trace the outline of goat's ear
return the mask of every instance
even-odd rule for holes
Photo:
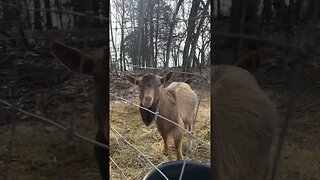
[[[261,60],[260,56],[260,52],[258,51],[253,51],[255,52],[251,52],[245,55],[244,57],[234,64],[234,65],[245,69],[249,71],[250,72],[252,72],[256,70],[260,67]]]
[[[191,84],[192,82],[192,78],[189,78],[184,81],[184,82],[188,84]]]
[[[58,42],[53,42],[50,47],[51,51],[52,54],[65,66],[69,69],[75,72],[85,73],[86,74],[93,75],[93,66],[95,59],[94,57],[87,54],[82,53],[80,50],[70,47]],[[81,60],[83,60],[83,66],[82,70],[80,70]]]
[[[167,82],[173,77],[174,73],[172,72],[168,72],[168,73],[164,75],[161,79],[161,84],[164,84],[162,83]]]
[[[139,79],[129,75],[126,75],[126,79],[131,83],[137,85],[139,85]]]

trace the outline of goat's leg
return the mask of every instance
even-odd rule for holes
[[[188,130],[188,124],[186,123],[184,123],[184,128]]]
[[[168,134],[164,133],[160,133],[163,139],[164,143],[164,147],[163,154],[167,156],[169,155],[169,151],[168,138]]]
[[[182,141],[183,133],[179,132],[181,133],[177,133],[174,138],[174,142],[177,155],[177,160],[181,160],[183,159],[182,150]]]
[[[184,126],[187,131],[190,132],[192,131],[192,123],[191,119],[187,118],[185,118],[183,122],[184,122]]]

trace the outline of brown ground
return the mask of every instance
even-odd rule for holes
[[[280,161],[277,179],[284,180],[295,179],[320,180],[320,118],[320,113],[319,109],[320,105],[320,98],[319,94],[320,84],[319,68],[307,67],[307,73],[305,78],[306,82],[302,85],[300,94],[297,98],[297,103],[291,118],[284,146],[282,159]],[[284,119],[284,114],[287,110],[287,98],[289,97],[288,92],[291,90],[282,85],[265,85],[266,89],[268,89],[273,100],[277,103],[278,109],[280,113],[281,121]]]
[[[66,146],[66,137],[65,133],[46,123],[43,123],[37,120],[24,115],[18,114],[19,123],[16,126],[13,144],[13,148],[9,173],[9,179],[16,180],[36,180],[59,179],[59,174],[64,174],[65,179],[83,180],[94,179],[99,179],[100,177],[93,154],[93,145],[74,138]],[[81,76],[79,80],[81,81],[77,95],[74,95],[76,91],[76,79],[72,78],[61,86],[57,86],[37,93],[34,97],[38,97],[36,113],[60,124],[65,127],[67,127],[72,116],[74,116],[75,131],[80,134],[93,139],[95,134],[95,129],[92,111],[91,91],[92,87],[92,82],[88,81],[88,77]],[[0,151],[0,179],[3,178],[6,168],[6,161],[8,153],[8,145],[11,138],[11,124],[2,119],[0,129],[0,142],[1,146]],[[59,165],[65,155],[65,161],[64,168]],[[34,108],[30,109],[27,102],[25,106],[29,111],[34,112]],[[31,99],[31,105],[34,99]]]

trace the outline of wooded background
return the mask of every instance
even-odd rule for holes
[[[183,71],[191,71],[192,68],[203,68],[209,66],[210,36],[211,33],[210,28],[210,1],[194,0],[181,0],[177,1],[155,0],[139,0],[135,1],[131,0],[112,0],[111,5],[110,32],[111,36],[110,42],[112,55],[111,56],[114,65],[120,70],[125,70],[139,67],[152,67],[156,68],[181,67]]]

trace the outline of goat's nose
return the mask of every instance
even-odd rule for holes
[[[148,102],[150,102],[152,98],[149,96],[144,98],[146,99],[145,100]]]

